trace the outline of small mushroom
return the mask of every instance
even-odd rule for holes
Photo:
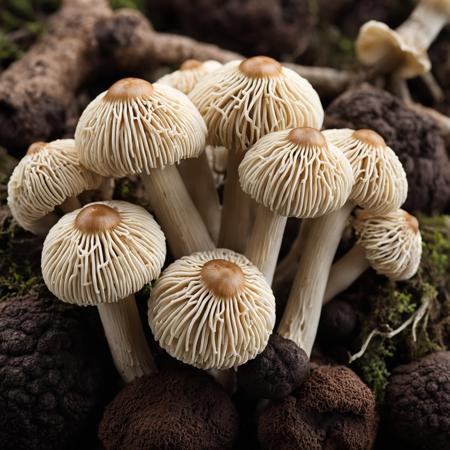
[[[65,212],[69,212],[80,207],[77,196],[85,191],[98,188],[103,181],[102,177],[82,166],[79,159],[79,153],[72,138],[53,141],[49,143],[37,142],[31,145],[26,154],[16,166],[8,183],[8,205],[15,219],[21,227],[36,234],[45,234],[58,219],[57,215],[52,212],[58,207]]]
[[[358,240],[351,250],[332,266],[323,302],[327,302],[346,289],[366,270],[371,267],[379,274],[394,280],[405,280],[414,276],[418,269],[420,263],[422,251],[422,241],[417,219],[401,209],[384,215],[379,215],[363,211],[357,211],[356,219],[352,221]]]
[[[241,61],[232,61],[202,79],[191,92],[190,97],[204,118],[209,132],[208,138],[209,144],[227,147],[229,153],[219,245],[240,252],[244,252],[251,225],[249,199],[241,190],[238,177],[238,168],[246,151],[259,139],[268,133],[297,127],[311,127],[320,129],[323,121],[323,109],[318,95],[307,80],[271,58],[258,56]]]
[[[204,224],[183,183],[175,164],[186,158],[197,158],[205,149],[206,128],[203,120],[193,105],[185,95],[172,87],[157,83],[153,85],[143,79],[125,78],[117,82],[91,102],[83,112],[76,128],[75,139],[80,150],[80,160],[87,167],[105,176],[120,177],[139,174],[145,186],[153,209],[167,237],[168,242],[175,257],[197,251],[215,248]]]
[[[83,208],[65,215],[49,232],[44,243],[42,254],[42,272],[45,283],[51,292],[62,301],[82,306],[96,305],[98,309],[115,364],[125,381],[150,373],[154,370],[152,357],[145,338],[134,298],[134,294],[146,284],[158,277],[165,259],[166,252],[164,235],[159,226],[148,212],[141,207],[120,201],[110,201],[89,204]]]
[[[362,26],[356,41],[356,50],[359,59],[364,65],[374,67],[377,72],[381,73],[394,72],[399,76],[405,78],[412,78],[430,71],[431,64],[426,51],[445,25],[449,22],[450,14],[450,0],[421,0],[407,20],[399,26],[396,30],[392,30],[388,25],[378,21],[369,21]]]
[[[193,366],[204,369],[227,369],[241,365],[258,355],[266,346],[275,322],[275,300],[272,292],[264,277],[255,266],[243,256],[230,250],[217,249],[212,251],[195,253],[177,260],[166,269],[156,283],[151,293],[149,301],[149,323],[157,342],[173,357]]]
[[[185,185],[207,228],[214,241],[217,242],[218,236],[220,229],[220,218],[221,208],[218,193],[215,187],[213,175],[208,162],[206,150],[196,158],[190,158],[180,161],[179,170]],[[200,79],[223,65],[218,62],[213,60],[202,62],[191,59],[185,61],[178,70],[168,74],[157,80],[157,83],[169,85],[188,95]]]

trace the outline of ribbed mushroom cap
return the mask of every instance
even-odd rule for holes
[[[191,59],[185,61],[180,67],[180,69],[166,75],[157,80],[157,83],[168,85],[177,89],[187,95],[190,93],[199,80],[207,74],[221,67],[223,65],[217,61],[211,60],[202,62]]]
[[[240,61],[232,61],[203,78],[190,93],[190,97],[204,118],[209,132],[208,139],[210,144],[218,146],[222,145],[237,152],[244,152],[260,138],[270,132],[300,126],[311,127],[320,129],[323,122],[323,109],[318,95],[309,82],[296,73],[270,58],[259,56]]]
[[[151,293],[149,301],[149,323],[155,337],[161,346],[172,356],[186,363],[202,369],[225,369],[238,366],[253,358],[265,348],[275,322],[275,300],[270,287],[258,269],[243,256],[227,249],[217,249],[212,251],[195,253],[177,260],[164,271]]]
[[[364,211],[358,211],[352,223],[358,238],[358,244],[364,248],[366,257],[372,267],[380,274],[384,275],[393,280],[403,280],[408,279],[415,275],[420,264],[422,249],[422,241],[417,219],[402,209],[383,215],[374,215]]]
[[[93,203],[63,216],[50,231],[45,240],[42,253],[42,271],[44,280],[50,291],[62,301],[82,305],[92,305],[117,302],[138,291],[146,284],[159,276],[166,254],[165,237],[158,224],[144,208],[122,201],[107,201]]]
[[[153,85],[143,79],[125,78],[117,82],[94,99],[82,113],[75,132],[75,139],[80,151],[80,158],[83,164],[102,175],[118,177],[149,172],[153,168],[161,168],[167,165],[173,165],[186,158],[198,157],[205,148],[206,130],[204,122],[198,111],[185,95],[172,87],[157,83]]]
[[[388,64],[392,64],[392,60],[396,60],[398,67],[396,71],[400,76],[407,78],[411,78],[427,72],[431,69],[431,63],[428,57],[427,52],[420,49],[412,42],[408,42],[397,32],[382,22],[371,20],[363,25],[360,30],[356,42],[356,50],[358,58],[364,65],[371,66],[380,64],[384,61]],[[387,67],[388,72],[392,67]]]
[[[353,185],[353,174],[350,164],[344,154],[331,143],[327,143],[323,135],[320,131],[310,128],[295,128],[290,130],[286,130],[270,133],[262,138],[246,152],[245,156],[239,168],[240,181],[243,190],[259,203],[281,215],[302,218],[312,218],[329,213],[343,206],[347,200]]]
[[[84,191],[98,188],[102,180],[100,176],[84,167],[80,163],[78,150],[73,139],[63,139],[47,143],[37,142],[31,145],[26,154],[14,169],[8,184],[8,205],[15,219],[22,228],[37,234],[48,231],[44,224],[46,216],[72,196],[76,196]]]
[[[398,209],[406,200],[408,189],[406,174],[400,161],[394,151],[387,146],[383,138],[374,131],[366,129],[357,130],[345,129],[332,129],[323,132],[328,142],[332,143],[342,151],[349,160],[353,170],[355,181],[350,197],[360,208],[369,209],[374,213],[383,214]]]

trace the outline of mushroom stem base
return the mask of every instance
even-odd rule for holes
[[[101,304],[97,305],[99,313],[114,362],[122,378],[126,382],[130,382],[139,377],[156,372],[155,364],[146,340],[135,301],[134,296],[130,296],[116,303]]]

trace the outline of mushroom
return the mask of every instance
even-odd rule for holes
[[[422,241],[417,219],[400,208],[399,210],[383,215],[379,215],[364,211],[357,211],[353,224],[358,240],[351,250],[332,266],[329,277],[324,297],[325,303],[346,289],[366,270],[371,267],[379,274],[394,280],[405,280],[414,276],[418,269],[420,263],[422,251]]]
[[[116,367],[125,381],[150,373],[154,370],[153,361],[143,331],[135,301],[134,294],[146,284],[158,277],[165,259],[166,252],[164,235],[159,226],[148,212],[141,207],[123,201],[109,201],[92,203],[63,217],[49,232],[44,243],[42,254],[42,272],[45,283],[51,292],[62,301],[82,306],[91,305],[97,306]]]
[[[392,30],[388,25],[378,21],[369,21],[362,26],[356,41],[356,49],[358,58],[364,65],[374,67],[377,72],[381,73],[394,72],[402,78],[412,78],[430,71],[431,65],[428,55],[427,50],[436,37],[448,22],[450,17],[450,0],[421,0],[407,20],[399,26],[396,30]]]
[[[163,348],[173,357],[186,363],[202,369],[226,369],[238,366],[253,358],[265,348],[275,322],[275,302],[273,294],[263,275],[243,256],[227,249],[217,249],[212,251],[195,253],[177,260],[165,269],[152,290],[149,301],[149,323],[155,338]]]
[[[198,370],[184,367],[176,370],[165,370],[153,375],[139,379],[125,386],[106,408],[99,429],[99,437],[103,447],[107,450],[141,449],[152,450],[168,449],[189,450],[217,450],[232,449],[238,437],[239,425],[239,416],[232,401],[222,388],[212,378]]]
[[[238,168],[246,151],[259,139],[268,133],[297,127],[311,127],[320,129],[323,121],[323,109],[317,94],[308,81],[289,69],[285,68],[275,60],[264,56],[259,56],[240,61],[232,61],[203,78],[191,92],[190,97],[204,118],[208,128],[208,140],[210,144],[227,147],[229,154],[223,206],[219,245],[240,252],[244,252],[251,222],[250,215],[249,199],[241,190],[238,177]]]
[[[49,142],[51,143],[36,142],[30,146],[26,154],[16,166],[8,183],[8,205],[17,223],[23,228],[36,234],[45,234],[58,219],[57,215],[52,212],[58,207],[65,212],[69,212],[81,206],[76,196],[85,191],[98,188],[103,181],[102,177],[84,167],[80,163],[78,150],[73,139],[65,139]]]
[[[153,85],[143,79],[125,78],[117,82],[94,99],[82,113],[75,132],[75,139],[80,150],[80,160],[87,167],[105,176],[120,177],[139,174],[145,186],[153,209],[167,237],[168,242],[175,257],[201,250],[206,250],[215,248],[204,224],[188,193],[174,164],[185,158],[198,157],[205,149],[206,128],[201,116],[186,96],[172,87],[157,83]]]
[[[213,175],[208,162],[206,150],[196,158],[190,158],[180,161],[179,170],[184,183],[210,234],[216,243],[220,229],[220,216],[221,208],[218,193],[215,187]],[[200,79],[223,65],[218,62],[213,60],[202,62],[191,59],[185,61],[178,70],[168,74],[157,80],[158,83],[168,85],[173,87],[188,95]]]
[[[329,213],[341,207],[349,195],[353,181],[351,167],[342,152],[327,142],[320,131],[310,128],[295,128],[271,133],[262,138],[247,151],[239,169],[242,190],[251,196],[259,204],[255,221],[245,254],[263,273],[271,284],[285,228],[287,217],[312,218]]]

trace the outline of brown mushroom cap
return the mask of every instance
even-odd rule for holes
[[[80,151],[80,159],[84,165],[103,175],[118,177],[149,172],[153,168],[161,168],[167,165],[172,165],[185,158],[198,157],[205,148],[206,127],[199,113],[187,97],[175,88],[159,83],[151,84],[147,81],[133,78],[126,78],[119,81],[95,98],[82,113],[75,132],[75,139]]]
[[[210,251],[195,253],[177,260],[164,271],[151,293],[149,301],[149,323],[155,337],[163,348],[172,356],[184,362],[203,369],[225,369],[237,366],[253,358],[265,348],[275,322],[275,303],[273,294],[263,275],[245,257],[230,250],[218,249]]]
[[[117,302],[140,290],[145,284],[158,277],[165,259],[166,251],[164,234],[152,216],[142,207],[121,201],[108,201],[92,203],[61,218],[48,234],[44,243],[42,254],[42,271],[44,280],[51,292],[64,302],[82,305],[92,305]]]
[[[14,169],[8,184],[8,204],[13,216],[20,226],[27,230],[37,234],[47,230],[42,225],[46,216],[70,197],[76,196],[84,191],[98,188],[102,180],[100,176],[84,167],[80,163],[78,150],[73,139],[55,140],[49,143],[37,142],[31,145],[27,153]]]
[[[240,178],[242,189],[259,203],[281,215],[303,218],[312,218],[329,213],[343,206],[350,194],[353,184],[353,174],[349,162],[342,152],[332,144],[328,144],[320,131],[310,128],[296,128],[292,129],[270,133],[262,138],[247,151],[239,169]]]
[[[400,209],[384,215],[376,215],[363,211],[357,211],[356,218],[352,221],[358,240],[358,244],[364,248],[366,257],[372,267],[380,274],[384,275],[393,280],[403,280],[408,279],[415,275],[420,264],[422,251],[422,241],[417,218]]]
[[[394,151],[386,145],[383,138],[372,130],[331,129],[323,132],[328,142],[332,143],[342,151],[350,162],[355,177],[355,181],[350,198],[359,206],[377,213],[382,214],[398,209],[406,200],[408,189],[406,174],[400,161]]]
[[[258,56],[242,61],[229,62],[200,81],[190,93],[190,97],[204,118],[209,132],[209,144],[223,146],[237,152],[244,152],[260,138],[270,132],[300,126],[307,126],[320,129],[323,121],[323,109],[318,95],[309,82],[291,70],[284,67],[276,61],[268,57]]]

